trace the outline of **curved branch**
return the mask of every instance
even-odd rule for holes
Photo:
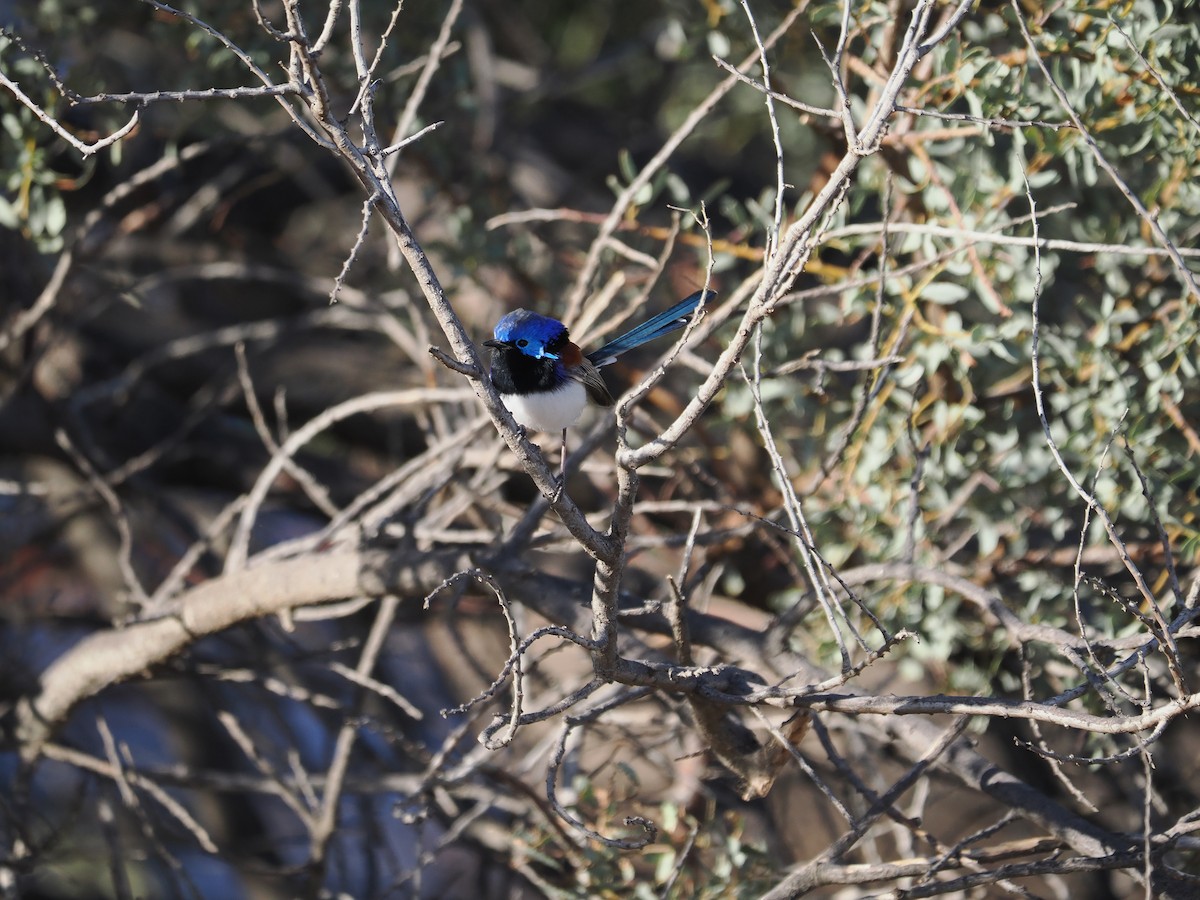
[[[330,553],[311,555],[244,570],[211,580],[182,595],[172,615],[93,633],[64,653],[42,674],[38,694],[20,700],[17,710],[17,734],[23,760],[30,762],[37,758],[53,730],[77,703],[112,685],[131,678],[167,660],[202,637],[219,632],[244,621],[306,605],[364,594],[375,596],[388,592],[419,598],[462,566],[460,554],[425,555],[411,558],[374,551],[342,550]]]

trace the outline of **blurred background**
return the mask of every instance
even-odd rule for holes
[[[901,97],[900,111],[879,150],[864,160],[803,270],[744,361],[758,376],[735,377],[662,465],[646,471],[628,547],[630,595],[663,601],[693,527],[699,536],[687,581],[694,605],[736,630],[708,642],[701,663],[740,662],[773,681],[791,674],[785,652],[837,672],[842,655],[802,563],[778,469],[800,500],[814,550],[854,594],[849,623],[917,633],[853,683],[864,692],[1048,698],[1067,693],[1153,633],[1153,598],[1167,622],[1184,613],[1197,555],[1196,245],[1200,229],[1200,43],[1194,7],[1135,2],[1024,8],[1036,46],[1090,135],[1149,215],[1140,215],[1100,166],[1029,53],[1011,5],[982,2],[920,62]],[[0,2],[0,71],[75,136],[90,142],[121,127],[144,100],[134,132],[84,159],[5,89],[0,99],[0,712],[10,715],[50,663],[85,635],[163,607],[226,569],[243,501],[283,442],[330,407],[374,391],[410,389],[429,398],[340,418],[296,451],[252,520],[251,560],[318,552],[355,529],[423,554],[494,547],[538,497],[469,394],[437,394],[466,384],[427,353],[447,344],[381,219],[363,224],[363,189],[338,157],[317,145],[272,97],[158,100],[148,94],[255,85],[243,62],[216,37],[157,3]],[[656,821],[659,840],[633,855],[584,841],[550,809],[543,785],[559,722],[489,755],[474,738],[507,699],[445,717],[496,679],[509,652],[507,627],[489,590],[463,582],[421,610],[422,596],[403,597],[366,689],[350,676],[378,613],[374,602],[248,622],[198,642],[144,681],[108,689],[78,708],[34,771],[21,770],[10,735],[0,747],[0,891],[20,897],[235,896],[757,896],[828,847],[913,761],[881,723],[830,714],[766,798],[743,800],[737,780],[708,756],[678,696],[643,697],[571,736],[557,784],[576,816],[607,836],[631,813]],[[561,316],[614,199],[727,77],[713,57],[738,65],[768,36],[794,8],[791,3],[490,1],[410,4],[359,3],[366,56],[379,55],[375,106],[380,134],[439,126],[391,158],[401,206],[469,333],[482,343],[501,314],[519,306]],[[760,272],[778,198],[784,226],[804,213],[846,151],[842,121],[776,102],[777,138],[760,91],[740,83],[716,100],[627,208],[590,281],[579,341],[592,345],[707,283],[733,304],[643,404],[646,435],[674,419],[721,350]],[[1167,831],[1199,809],[1194,723],[1177,720],[1150,751],[1131,738],[1060,729],[1048,735],[1000,718],[972,725],[982,753],[1056,802],[1114,832]],[[1033,841],[1039,830],[963,784],[929,776],[905,802],[910,821],[884,823],[840,862],[871,864],[941,853],[963,841]],[[811,4],[770,49],[772,89],[813,108],[837,104],[828,66],[843,10]],[[911,5],[851,2],[843,76],[860,123],[893,64]],[[519,550],[537,598],[587,604],[590,563],[551,514]],[[284,28],[281,5],[215,0],[187,8],[281,81],[288,50],[257,18]],[[1155,649],[1120,681],[1127,695],[1087,694],[1079,708],[1121,715],[1180,691]],[[569,483],[572,497],[601,521],[613,496],[612,435],[594,412],[571,441],[596,430],[595,450]],[[591,678],[587,655],[545,641],[531,663],[536,695],[546,707]],[[1041,429],[1031,384],[1032,304],[1040,289],[1042,396],[1064,464],[1116,523],[1114,542],[1065,477]],[[344,11],[319,58],[332,105],[347,118],[359,90]],[[1133,874],[1039,874],[1037,896],[1141,897]],[[356,737],[328,846],[313,846],[326,771],[347,726]],[[1106,643],[1095,656],[997,626],[989,601],[1026,623]],[[622,391],[652,367],[663,347],[637,352],[605,374]],[[814,896],[868,897],[892,884],[949,892],[899,875],[862,887],[821,887]],[[670,640],[648,629],[631,637],[630,654],[670,658]],[[1197,676],[1184,620],[1173,671]],[[1150,217],[1186,256],[1187,277],[1164,252]],[[522,634],[548,622],[533,602],[517,613]],[[308,36],[320,35],[328,10],[303,5]],[[1041,254],[1031,248],[1030,197],[1036,199]],[[395,501],[372,521],[365,497]],[[1176,866],[1194,866],[1194,847],[1179,845]]]

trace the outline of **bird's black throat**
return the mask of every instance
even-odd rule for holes
[[[548,392],[559,389],[565,378],[558,370],[558,361],[548,358],[534,358],[513,347],[500,346],[493,347],[490,376],[493,385],[500,394],[524,394]]]

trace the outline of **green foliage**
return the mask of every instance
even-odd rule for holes
[[[0,227],[19,230],[45,252],[53,252],[62,248],[67,216],[61,190],[63,176],[54,170],[52,156],[47,142],[38,135],[42,127],[32,112],[7,91],[0,91],[0,161]],[[11,39],[0,34],[0,63],[10,78],[19,83],[36,78],[41,68],[34,59],[21,55]],[[54,101],[48,91],[45,98]]]
[[[55,252],[63,247],[63,231],[67,220],[65,204],[58,188],[59,176],[51,167],[46,149],[37,145],[28,137],[35,131],[33,114],[26,109],[0,112],[0,126],[5,136],[0,141],[0,154],[14,161],[12,166],[1,173],[5,193],[0,196],[0,227],[18,229],[44,252]]]
[[[560,846],[556,835],[549,831],[525,833],[522,837],[532,861],[542,870],[543,886],[549,895],[559,898],[601,898],[605,900],[667,898],[678,900],[758,897],[776,881],[776,865],[763,845],[745,835],[745,822],[737,815],[719,812],[711,805],[700,818],[668,801],[648,811],[660,830],[658,840],[633,854],[591,843],[579,849]],[[582,785],[576,813],[600,827],[628,813],[617,803],[601,804],[586,783]]]
[[[1039,213],[1038,237],[1104,245],[1156,246],[1154,235],[1103,171],[1079,131],[1035,126],[993,129],[924,117],[915,120],[904,157],[874,157],[865,164],[834,227],[877,219],[884,203],[898,222],[955,228],[949,235],[899,230],[889,236],[888,271],[919,265],[918,271],[843,290],[839,301],[804,303],[774,316],[765,345],[765,371],[813,350],[832,360],[894,353],[903,357],[874,396],[850,440],[843,465],[803,500],[825,558],[852,563],[899,558],[911,544],[918,565],[955,565],[976,576],[996,562],[1078,544],[1085,508],[1053,458],[1033,406],[1030,314],[1040,265],[1042,321],[1040,370],[1050,427],[1071,473],[1097,495],[1130,543],[1153,541],[1159,518],[1182,560],[1195,561],[1197,488],[1196,403],[1188,394],[1198,352],[1195,304],[1166,258],[1135,253],[1043,251],[1012,243],[963,245],[968,231],[1031,237],[1027,183]],[[1200,131],[1195,124],[1200,23],[1183,9],[1143,2],[1108,6],[1060,5],[1032,26],[1035,44],[1100,150],[1181,247],[1200,230]],[[1009,7],[973,14],[961,32],[933,51],[932,71],[905,104],[984,118],[1065,122],[1068,118],[1025,46]],[[807,473],[851,419],[851,409],[873,378],[766,383],[762,393],[778,436],[786,439],[797,473]],[[900,602],[876,606],[892,626],[915,628],[923,639],[905,648],[913,659],[931,663],[978,644],[970,614],[928,590],[913,590]],[[1037,567],[1021,576],[1019,587],[1032,618],[1070,627],[1075,617],[1069,569]],[[855,7],[866,62],[889,24],[882,3]],[[981,657],[978,666],[959,665],[954,677],[960,687],[984,689],[991,664]],[[1120,606],[1100,601],[1094,627],[1111,634],[1129,620]],[[869,247],[868,239],[835,240],[819,252],[824,263]],[[765,234],[764,204],[747,203],[743,215],[723,206],[742,226]],[[746,417],[751,399],[745,388],[731,384],[723,407],[731,417]],[[874,348],[838,337],[858,333],[878,314],[880,338]],[[1094,517],[1083,543],[1096,547],[1108,541]],[[829,653],[828,636],[819,624],[808,638]],[[1176,107],[1158,77],[1191,113],[1191,121]],[[1137,479],[1140,468],[1151,486],[1149,503]],[[1139,60],[1118,23],[1154,70]],[[824,281],[851,280],[833,268]]]
[[[982,4],[922,62],[899,101],[929,116],[898,112],[880,150],[862,161],[840,207],[812,236],[812,257],[723,392],[679,451],[643,481],[647,494],[666,482],[674,500],[755,524],[787,522],[755,407],[758,399],[821,556],[837,570],[891,562],[951,571],[997,594],[1020,619],[1108,637],[1144,629],[1126,571],[1108,536],[1070,478],[1100,503],[1169,615],[1174,611],[1163,555],[1190,569],[1200,558],[1200,400],[1195,399],[1200,323],[1191,287],[1159,249],[1155,233],[1096,160],[1099,152],[1181,249],[1200,238],[1200,28],[1192,4],[1069,1],[1045,10],[1027,3],[1032,52],[1009,4]],[[419,117],[445,126],[405,152],[395,180],[425,248],[436,252],[439,277],[482,332],[503,307],[550,308],[568,289],[609,200],[634,182],[662,143],[724,76],[711,54],[737,64],[756,48],[741,2],[730,0],[568,4],[531,1],[478,6],[462,43],[431,80]],[[326,169],[331,157],[308,144],[276,102],[152,104],[130,146],[143,156],[132,164],[120,145],[82,166],[24,105],[0,91],[0,227],[19,230],[46,254],[62,249],[77,192],[99,170],[107,190],[168,149],[208,140],[266,144],[279,156],[240,170],[213,159],[137,196],[135,264],[115,253],[116,284],[177,263],[226,259],[232,246],[256,263],[277,253],[289,270],[334,273],[353,241],[362,198]],[[842,123],[776,103],[784,188],[779,198],[774,140],[761,91],[737,85],[634,198],[616,238],[643,260],[658,258],[679,208],[710,217],[714,275],[723,298],[756,282],[781,198],[784,229],[804,215],[846,147]],[[71,105],[74,93],[200,89],[253,83],[241,62],[205,30],[142,5],[52,1],[32,8],[26,48],[0,36],[0,66],[67,128],[104,135],[129,117],[123,103]],[[733,815],[690,813],[656,799],[642,810],[662,828],[659,841],[636,855],[565,840],[556,830],[522,820],[523,861],[560,897],[757,897],[780,868]],[[1021,654],[961,595],[942,587],[895,581],[861,598],[888,628],[918,633],[895,651],[904,676],[954,691],[1009,694],[1061,687],[1062,656],[1038,645]],[[769,533],[779,544],[697,545],[696,569],[745,604],[781,613],[812,600],[792,534]],[[772,88],[813,106],[839,101],[812,35],[831,53],[842,21],[838,4],[816,4],[771,55]],[[868,0],[850,5],[848,104],[860,125],[907,21],[892,4]],[[384,44],[377,95],[381,134],[396,127],[444,9],[417,5]],[[287,45],[262,30],[246,0],[220,0],[193,7],[273,75],[287,59]],[[402,378],[432,385],[442,373],[422,356],[426,312],[416,304],[387,322],[407,352]],[[358,87],[344,16],[320,60],[331,94],[346,114]],[[702,279],[710,240],[685,211],[664,284]],[[817,611],[790,634],[808,658],[837,669],[843,637]],[[584,779],[572,812],[604,834],[629,813],[628,799],[603,795]],[[399,290],[378,242],[367,241],[348,278],[368,296]],[[534,205],[567,212],[551,224],[487,230],[491,216]],[[642,547],[673,549],[689,527],[670,521],[664,542],[651,514],[636,520]],[[610,246],[591,288],[619,271],[635,289],[647,273]],[[1040,303],[1038,376],[1055,457],[1035,404],[1032,309]],[[180,234],[156,220],[188,206],[211,232]],[[258,234],[237,231],[229,211],[244,203],[273,221]],[[392,5],[361,3],[364,32],[379,36],[388,25]],[[289,216],[309,220],[324,269],[287,229]],[[511,513],[499,503],[470,509],[470,536]],[[418,539],[435,543],[468,518],[466,502]],[[1076,130],[1032,53],[1038,54],[1087,132]],[[791,4],[757,10],[759,34],[770,33]],[[262,184],[279,182],[291,207],[259,202]],[[344,234],[330,228],[325,203],[350,209]],[[456,488],[459,473],[439,479],[422,505]],[[892,360],[854,371],[802,365]],[[420,423],[431,434],[454,415],[441,409]],[[108,365],[108,346],[90,353],[80,367]],[[362,467],[387,471],[396,460],[383,452]],[[727,327],[697,357],[714,359]],[[136,474],[157,488],[154,459]],[[308,33],[321,31],[321,14],[309,7]],[[656,553],[637,551],[630,572]],[[734,455],[739,438],[758,454]]]

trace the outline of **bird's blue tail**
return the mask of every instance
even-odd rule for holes
[[[645,343],[683,327],[687,324],[689,316],[701,303],[712,299],[716,296],[715,292],[700,290],[680,301],[669,309],[624,333],[595,351],[588,354],[588,359],[598,368],[609,364],[622,354]]]

